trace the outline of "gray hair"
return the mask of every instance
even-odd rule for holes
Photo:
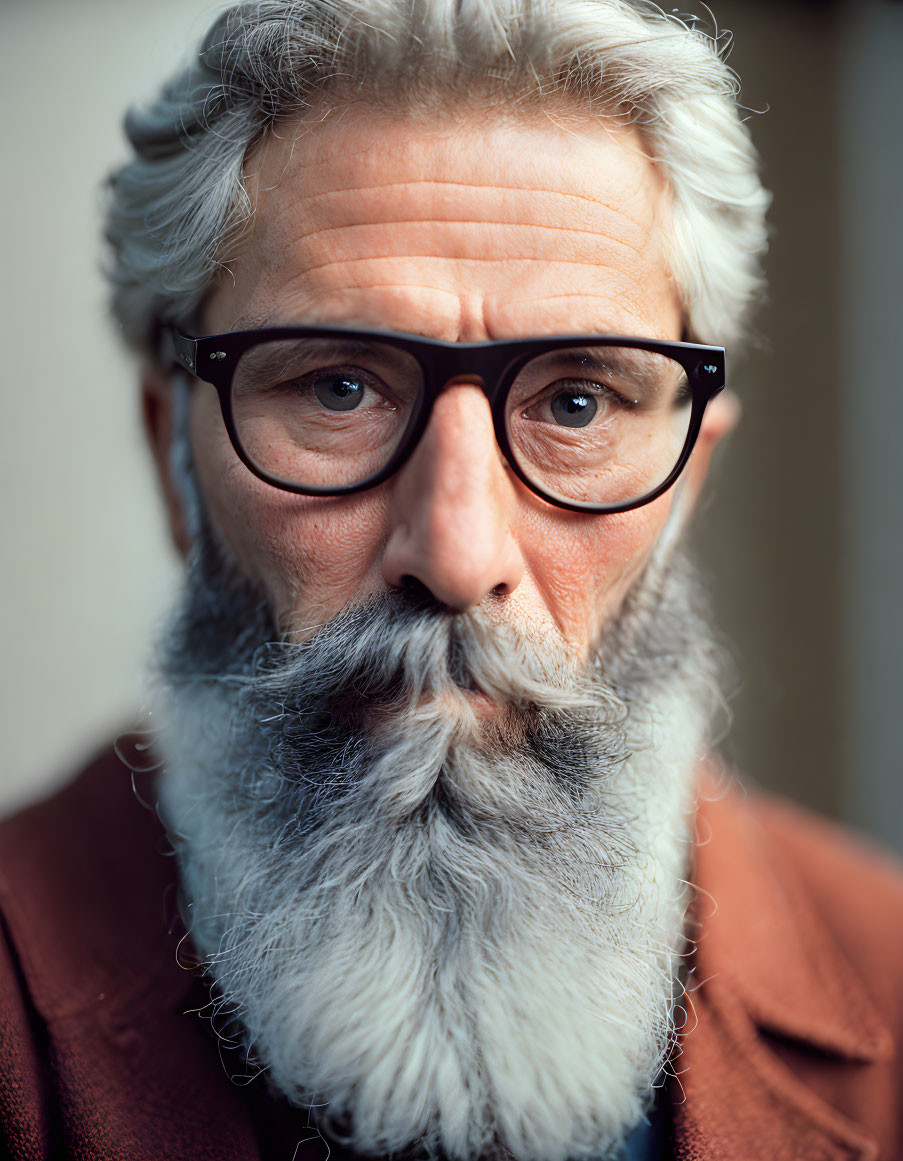
[[[234,257],[253,213],[241,176],[246,153],[279,121],[311,107],[329,93],[418,112],[455,97],[469,105],[504,106],[505,115],[527,115],[552,102],[592,117],[615,116],[636,125],[670,185],[672,210],[668,262],[683,303],[688,338],[725,344],[740,339],[762,280],[760,262],[766,243],[764,216],[769,200],[758,179],[756,155],[737,107],[738,80],[721,57],[729,37],[712,37],[644,0],[259,0],[230,7],[211,26],[195,59],[164,87],[150,108],[130,111],[124,124],[136,156],[111,176],[106,232],[113,311],[130,345],[151,354],[155,319],[189,320],[222,268]]]

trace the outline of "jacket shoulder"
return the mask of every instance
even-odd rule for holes
[[[132,773],[110,750],[53,797],[0,823],[0,1155],[23,1161],[65,1157],[87,1161],[155,1161],[159,1158],[236,1161],[259,1157],[248,1109],[235,1093],[207,1025],[194,1014],[207,1002],[206,988],[178,959],[177,869],[155,811],[142,805],[153,801],[152,779]]]
[[[156,958],[151,953],[165,927],[165,900],[173,895],[175,860],[161,857],[167,844],[155,812],[137,801],[131,773],[111,749],[99,756],[75,779],[51,797],[0,822],[0,906],[9,941],[38,1012],[44,1017],[65,1016],[95,1005],[114,967],[139,968],[145,979]]]
[[[903,865],[893,856],[851,830],[780,800],[767,797],[750,798],[750,812],[762,831],[776,869],[804,889],[821,921],[829,928],[840,947],[864,976],[892,981],[895,998],[898,992],[900,975],[893,970],[895,964],[903,971]]]
[[[685,1141],[708,1143],[700,1156],[748,1156],[748,1140],[758,1141],[757,1155],[788,1161],[800,1157],[882,1159],[902,1158],[903,994],[899,985],[903,964],[903,877],[896,862],[857,837],[796,807],[744,792],[725,775],[703,784],[697,817],[695,953],[690,991],[695,1020],[684,1036],[681,1082],[688,1099],[678,1118]],[[711,1141],[730,1140],[731,1148],[712,1152]]]

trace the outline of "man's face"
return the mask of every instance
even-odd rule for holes
[[[356,105],[339,115],[283,125],[246,162],[246,185],[255,210],[250,237],[206,303],[201,322],[206,333],[291,323],[362,326],[461,342],[563,333],[614,333],[664,339],[681,338],[680,304],[662,254],[669,209],[663,181],[632,129],[537,115],[527,122],[472,117],[437,125]],[[496,444],[488,404],[479,387],[464,380],[445,388],[414,456],[392,479],[366,493],[338,498],[308,498],[281,492],[252,476],[231,450],[212,387],[197,385],[192,421],[195,464],[211,518],[245,571],[268,592],[280,626],[306,635],[345,609],[415,578],[439,601],[457,611],[480,605],[493,620],[542,631],[555,626],[575,653],[582,654],[610,620],[643,568],[671,507],[673,491],[637,511],[600,517],[559,510],[532,493],[509,470]]]
[[[216,987],[214,1010],[234,1013],[245,1042],[281,1093],[301,1104],[317,1103],[360,1151],[381,1156],[416,1148],[433,1156],[554,1161],[602,1154],[640,1118],[669,1045],[686,900],[693,764],[703,742],[713,683],[707,634],[695,615],[693,587],[659,538],[674,492],[627,514],[597,516],[564,512],[527,491],[502,460],[483,391],[461,378],[441,393],[421,442],[402,470],[376,489],[342,498],[314,499],[280,491],[252,476],[231,450],[212,387],[194,386],[191,436],[195,472],[182,481],[186,495],[200,483],[203,517],[181,607],[162,650],[161,805],[178,850],[190,929]],[[438,128],[357,108],[341,116],[285,126],[247,160],[246,183],[256,210],[242,253],[207,302],[201,323],[208,333],[286,323],[363,326],[462,342],[581,331],[679,339],[681,311],[662,255],[668,203],[659,177],[631,131],[538,119],[528,125],[462,121]],[[271,612],[289,640],[274,644]],[[410,577],[433,594],[405,593]]]

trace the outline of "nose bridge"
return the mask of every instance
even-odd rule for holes
[[[480,388],[492,408],[500,390],[502,378],[510,356],[503,346],[495,343],[446,343],[437,350],[430,351],[429,366],[434,401],[448,389],[466,383]]]
[[[445,379],[439,386],[440,393],[445,391],[450,388],[463,385],[469,385],[477,387],[482,391],[484,395],[489,396],[489,390],[483,376],[474,372],[466,370],[463,370]]]
[[[492,490],[494,473],[499,457],[488,399],[483,384],[472,375],[462,374],[447,381],[434,404],[433,412],[421,442],[430,468],[429,475],[434,494],[434,505],[460,504],[464,499],[487,493]]]

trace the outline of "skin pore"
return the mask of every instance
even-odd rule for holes
[[[681,308],[662,253],[669,218],[666,186],[633,127],[543,116],[514,120],[452,117],[434,122],[359,105],[282,126],[247,158],[245,183],[253,208],[250,230],[201,312],[203,334],[293,323],[358,326],[463,342],[562,333],[614,333],[663,339],[681,338]],[[508,468],[496,444],[488,404],[478,385],[457,380],[441,394],[419,447],[396,476],[369,492],[336,498],[309,498],[282,492],[255,478],[237,459],[224,429],[213,387],[199,382],[193,388],[191,427],[195,466],[211,520],[249,577],[264,585],[280,626],[306,636],[344,609],[414,578],[455,611],[480,606],[489,618],[539,634],[554,627],[578,656],[600,636],[645,565],[671,510],[676,490],[633,512],[596,517],[555,508],[526,489]],[[164,476],[170,416],[167,389],[149,376],[144,388],[152,441]],[[683,486],[696,493],[714,443],[730,421],[723,403],[711,408]],[[185,542],[171,484],[167,487],[175,538]]]

